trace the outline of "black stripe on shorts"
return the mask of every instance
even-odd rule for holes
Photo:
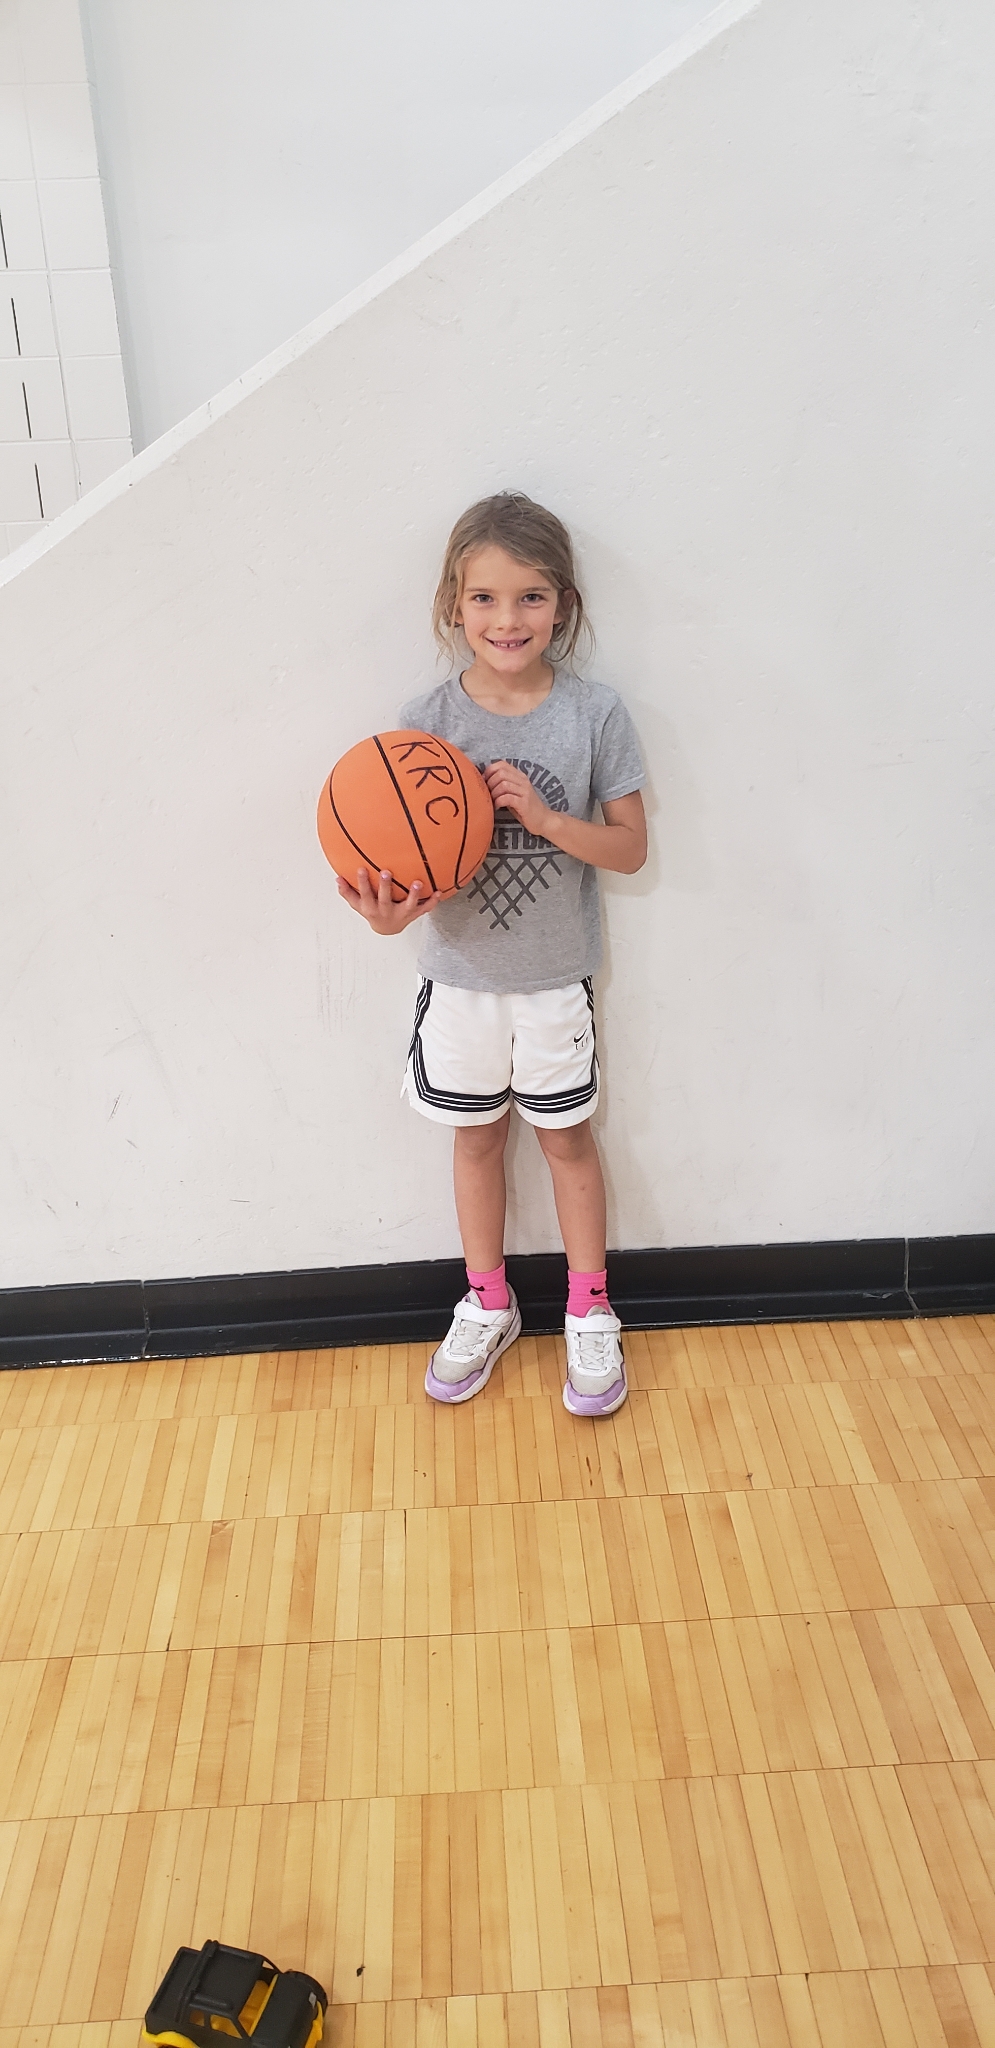
[[[433,983],[425,979],[416,1002],[414,1025],[409,1053],[418,1098],[430,1106],[455,1112],[482,1113],[504,1107],[511,1099],[511,1085],[499,1093],[491,1095],[462,1094],[433,1088],[428,1078],[421,1038],[421,1028],[430,1006]]]
[[[591,1015],[594,1047],[590,1072],[586,1081],[571,1089],[548,1095],[529,1095],[512,1090],[514,1102],[522,1107],[539,1113],[556,1114],[580,1107],[593,1099],[597,1092],[599,1079],[594,1011],[593,980],[587,976],[582,984]]]

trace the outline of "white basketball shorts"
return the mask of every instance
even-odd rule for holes
[[[599,1082],[591,980],[533,994],[493,994],[454,988],[420,977],[411,1044],[401,1092],[422,1115],[451,1126],[477,1126],[499,1121],[512,1102],[525,1120],[544,1129],[566,1127],[587,1121],[598,1104]]]

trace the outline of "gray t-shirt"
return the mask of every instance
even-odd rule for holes
[[[511,811],[498,811],[490,849],[474,880],[427,917],[418,965],[422,974],[444,985],[494,993],[530,993],[567,986],[593,973],[602,958],[597,870],[526,831]],[[510,718],[481,709],[464,691],[457,676],[405,704],[400,713],[400,729],[423,729],[457,746],[481,768],[505,759],[526,773],[549,807],[589,822],[596,806],[640,789],[646,776],[634,725],[615,690],[557,672],[549,696],[535,710]]]

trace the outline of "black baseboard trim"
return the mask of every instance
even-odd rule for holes
[[[0,1290],[0,1367],[265,1352],[429,1340],[444,1333],[453,1302],[465,1286],[464,1268],[457,1259],[388,1265]],[[645,1328],[995,1312],[995,1234],[970,1236],[618,1251],[609,1254],[609,1282],[613,1303],[628,1327]],[[509,1274],[518,1293],[526,1332],[539,1335],[561,1329],[567,1270],[562,1254],[509,1257]]]

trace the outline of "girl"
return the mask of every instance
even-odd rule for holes
[[[456,524],[448,543],[432,616],[437,641],[456,662],[458,631],[470,650],[471,665],[401,709],[400,727],[427,731],[458,746],[482,767],[496,810],[491,848],[474,881],[451,900],[422,899],[420,883],[395,905],[386,871],[375,895],[365,869],[339,892],[378,934],[393,935],[427,914],[414,1027],[404,1085],[412,1106],[428,1118],[454,1126],[455,1199],[469,1286],[427,1371],[426,1390],[436,1400],[457,1404],[477,1394],[522,1327],[516,1298],[506,1282],[503,1249],[506,1196],[504,1158],[512,1105],[533,1126],[550,1170],[568,1266],[565,1407],[578,1417],[611,1414],[626,1400],[627,1387],[619,1324],[607,1298],[605,1186],[590,1120],[600,1092],[591,977],[602,957],[596,869],[634,874],[646,860],[642,759],[633,726],[616,692],[573,675],[570,663],[586,625],[569,535],[559,519],[521,493],[501,493],[472,506]]]

